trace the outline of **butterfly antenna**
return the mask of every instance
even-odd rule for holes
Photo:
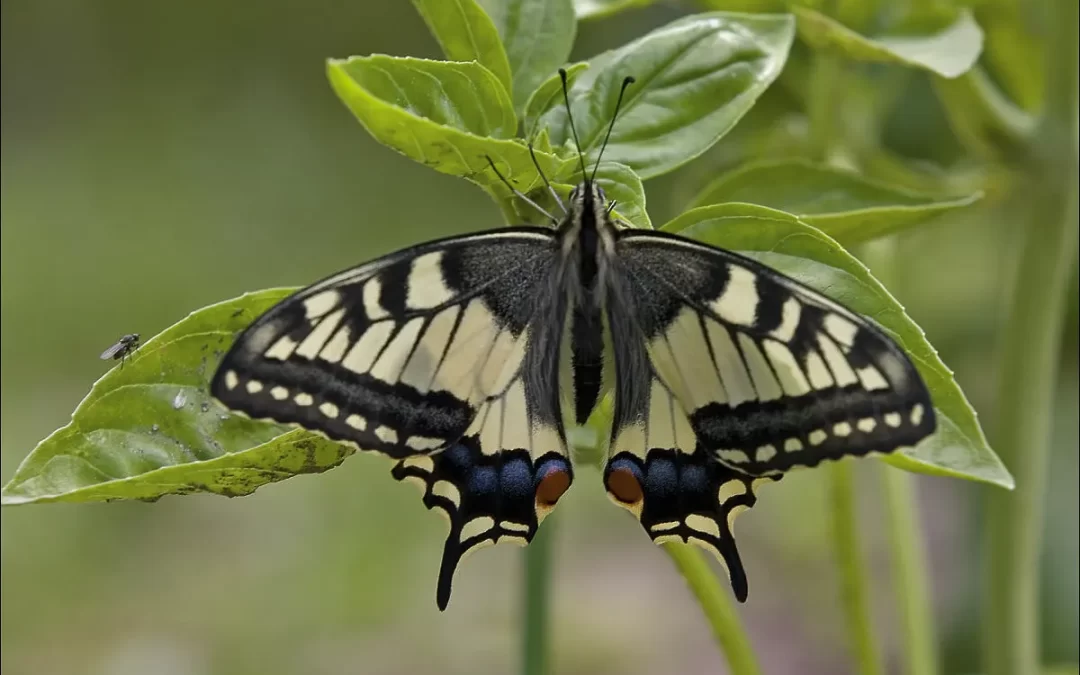
[[[560,207],[565,215],[567,212],[567,208],[557,193],[552,186],[542,169],[536,156],[533,144],[530,142],[528,146],[531,159],[539,175],[553,199]]]
[[[491,168],[496,175],[514,195],[534,208],[555,223],[559,220],[553,216],[545,209],[513,186],[509,181],[497,168],[494,162],[490,156],[484,156]],[[547,183],[546,177],[544,182]]]
[[[625,92],[629,85],[633,84],[636,80],[632,77],[628,76],[623,80],[613,115],[596,161],[590,181],[594,180],[600,163],[600,160],[609,140],[622,103]]]
[[[558,70],[562,83],[562,88],[564,96],[564,101],[567,112],[570,127],[574,138],[578,153],[582,174],[582,179],[585,180],[587,175],[587,171],[582,152],[580,141],[573,120],[568,94],[568,81],[566,69],[561,68]]]

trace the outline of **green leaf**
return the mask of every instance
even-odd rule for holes
[[[606,52],[588,61],[590,67],[577,78],[570,92],[573,117],[587,161],[594,163],[613,113],[623,78],[633,76],[637,81],[627,91],[604,158],[628,166],[644,179],[666,173],[703,153],[733,127],[781,72],[794,35],[794,23],[790,15],[750,15],[717,12],[690,16],[656,30],[616,50]],[[549,127],[554,145],[571,142],[566,109],[556,106],[543,115],[540,123]]]
[[[951,80],[936,79],[934,83],[935,90],[944,108],[951,127],[958,138],[974,153],[989,157],[1016,161],[1021,159],[1028,146],[1036,125],[1035,118],[1014,104],[994,83],[980,67],[976,66],[962,76]]]
[[[1014,487],[1011,475],[987,444],[976,415],[947,367],[943,364],[921,329],[905,312],[903,308],[860,262],[825,234],[788,214],[763,207],[745,204],[728,204],[692,209],[667,224],[662,229],[747,255],[825,294],[853,310],[871,318],[886,330],[908,354],[928,386],[938,417],[938,431],[913,449],[899,451],[883,457],[884,461],[909,471],[970,479],[1009,488]]]
[[[944,212],[970,205],[981,199],[981,194],[949,199],[919,193],[871,180],[856,173],[800,160],[781,160],[751,163],[722,175],[704,189],[692,203],[693,207],[732,202],[744,202],[772,208],[794,214],[803,222],[813,226],[846,246],[883,236],[918,225]]]
[[[792,10],[798,18],[799,35],[811,46],[822,49],[832,49],[855,61],[888,63],[920,68],[948,78],[956,77],[968,71],[975,63],[982,49],[983,33],[969,12],[964,10],[952,15],[941,15],[924,25],[904,27],[904,31],[870,37],[862,35],[826,15],[803,6],[793,6]]]
[[[639,177],[628,167],[604,160],[596,171],[596,179],[609,199],[618,202],[612,214],[617,219],[639,228],[651,229],[652,225],[646,210],[644,188]],[[488,191],[499,205],[508,224],[554,224],[535,208],[509,192],[503,185],[491,186]],[[580,180],[580,164],[576,161],[564,165],[564,173],[551,176],[551,183],[563,204],[567,202],[569,193]],[[563,216],[563,208],[554,199],[537,175],[532,181],[536,186],[525,195],[543,208],[557,220]]]
[[[467,178],[483,186],[500,183],[486,160],[489,155],[510,180],[525,174],[535,180],[536,173],[526,145],[518,139],[512,139],[516,125],[508,96],[489,71],[474,63],[453,63],[381,56],[328,61],[328,77],[336,93],[376,140],[415,160],[442,172]],[[537,158],[547,175],[555,175],[563,161],[548,153],[537,151]]]
[[[579,20],[596,19],[607,17],[631,8],[642,7],[652,4],[657,0],[573,0],[576,15]]]
[[[573,0],[547,0],[540,2],[529,0],[479,0],[497,29],[506,51],[512,75],[514,110],[520,113],[536,88],[568,60],[574,41],[577,25]]]
[[[524,128],[526,137],[531,138],[536,130],[539,122],[543,115],[554,108],[563,105],[562,98],[562,87],[560,75],[556,72],[539,85],[529,98],[524,108]],[[577,77],[581,72],[589,67],[587,63],[576,63],[566,67],[568,84],[572,86]]]
[[[492,20],[476,0],[412,0],[414,4],[439,44],[448,60],[463,62],[475,61],[491,71],[509,95],[513,93],[510,63],[497,29]]]
[[[0,495],[3,505],[43,502],[85,502],[124,499],[153,500],[165,495],[207,492],[230,496],[248,495],[260,486],[303,473],[320,473],[341,463],[354,450],[307,432],[247,419],[230,413],[209,397],[206,386],[222,352],[237,333],[255,317],[293,291],[285,288],[249,294],[197,311],[144,344],[122,367],[114,368],[100,379],[74,412],[71,422],[44,439],[25,460]]]

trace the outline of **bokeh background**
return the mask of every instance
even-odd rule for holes
[[[96,355],[123,333],[155,334],[193,309],[255,288],[301,284],[424,238],[499,225],[499,212],[478,188],[411,162],[371,140],[332,93],[323,75],[324,58],[377,52],[438,58],[439,50],[409,3],[341,0],[151,3],[128,0],[4,0],[2,7],[2,342],[0,479],[6,480],[37,441],[60,425],[107,366]],[[171,497],[154,504],[62,505],[2,510],[2,665],[5,675],[136,675],[511,672],[516,664],[523,558],[517,547],[486,548],[462,565],[448,613],[435,610],[434,586],[444,533],[441,519],[425,510],[411,487],[395,483],[379,457],[355,456],[330,472],[265,487],[249,498]],[[684,582],[632,518],[606,501],[598,474],[585,469],[558,509],[553,610],[556,673],[723,673],[723,662]],[[766,672],[845,673],[849,667],[821,473],[807,470],[767,489],[758,507],[739,521],[739,542],[752,584],[751,601],[740,609]],[[951,366],[988,427],[993,426],[994,350],[1016,232],[1008,210],[993,199],[909,236],[896,292]],[[1044,662],[1078,661],[1078,411],[1076,277],[1060,370],[1043,563]],[[946,673],[974,672],[978,655],[980,497],[988,488],[953,480],[917,478]],[[891,122],[897,152],[951,163],[957,152],[924,77],[910,77]],[[879,495],[884,465],[867,460],[858,464],[863,542],[875,576],[875,621],[895,659],[895,617]],[[653,222],[664,222],[752,128],[755,109],[736,133],[697,164],[646,185]],[[581,26],[574,57],[587,57],[678,17],[687,9],[664,5]],[[783,81],[760,104],[784,106]]]

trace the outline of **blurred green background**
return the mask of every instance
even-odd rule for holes
[[[2,478],[6,481],[35,443],[59,426],[107,365],[96,355],[123,333],[154,334],[195,308],[257,288],[303,284],[383,253],[430,237],[499,225],[498,209],[475,187],[411,162],[372,141],[330,91],[323,74],[324,58],[377,52],[438,58],[438,49],[410,4],[354,1],[140,3],[133,0],[9,0],[2,4],[2,396]],[[475,673],[511,671],[517,658],[522,552],[512,546],[483,550],[461,567],[448,613],[438,613],[433,597],[444,524],[422,507],[414,488],[394,483],[382,458],[358,455],[328,474],[298,477],[241,499],[202,496],[164,499],[156,504],[66,505],[2,510],[2,664],[5,674]],[[633,519],[606,501],[598,474],[586,469],[559,509],[553,607],[556,673],[723,672],[722,659],[681,577]],[[765,491],[760,505],[739,520],[739,543],[752,585],[751,600],[741,610],[766,672],[844,673],[849,666],[820,472],[806,470]],[[994,348],[1016,231],[1003,201],[992,199],[908,237],[896,293],[949,363],[988,427],[993,428]],[[1076,283],[1074,279],[1059,384],[1043,563],[1044,663],[1078,660],[1078,408]],[[973,672],[977,666],[980,495],[987,487],[919,476],[919,493],[946,673]],[[756,127],[754,121],[785,107],[783,81],[709,157],[647,185],[652,220],[663,223]],[[923,76],[913,76],[890,118],[897,152],[953,162],[944,121]],[[875,574],[877,625],[888,636],[896,626],[879,496],[883,466],[867,460],[857,466],[866,552]],[[668,5],[580,26],[575,58],[613,47],[687,11]]]

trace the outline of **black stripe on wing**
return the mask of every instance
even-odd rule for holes
[[[935,431],[935,415],[926,387],[905,353],[875,325],[824,296],[753,260],[669,234],[626,230],[619,233],[614,295],[622,302],[646,341],[651,365],[685,410],[699,442],[723,463],[752,475],[766,475],[845,456],[884,453],[915,444]]]

